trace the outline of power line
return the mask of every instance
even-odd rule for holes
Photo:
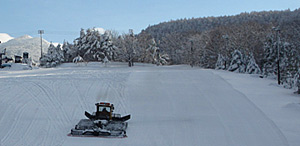
[[[47,35],[65,35],[63,36],[68,35],[72,36],[75,35],[79,35],[80,31],[61,31],[53,30],[55,31],[51,30],[45,30],[47,31]],[[34,31],[30,31],[14,32],[4,32],[11,35],[23,35],[27,34],[30,35],[34,35],[32,36],[36,35],[36,30]]]

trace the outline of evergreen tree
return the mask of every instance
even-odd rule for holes
[[[99,32],[93,28],[94,29],[87,29],[86,36],[86,40],[84,44],[83,43],[84,48],[82,49],[86,52],[83,54],[83,58],[86,60],[91,61],[101,61],[99,55],[100,53],[104,53],[101,50],[101,42],[102,44],[101,36]]]
[[[223,55],[219,54],[218,55],[218,60],[217,60],[215,69],[220,70],[225,70],[226,69],[225,65],[226,66],[225,62],[226,63],[225,57],[224,59]]]
[[[165,65],[169,64],[169,59],[170,61],[169,55],[165,53],[159,53],[158,56],[158,62],[155,64],[160,65]]]
[[[232,59],[230,63],[230,65],[228,69],[229,71],[241,73],[245,73],[246,69],[246,62],[243,55],[239,50],[235,50],[232,54]]]
[[[283,49],[282,53],[280,66],[281,74],[282,74],[281,81],[286,88],[290,88],[297,87],[297,81],[298,77],[297,76],[299,65],[299,59],[300,59],[298,55],[299,54],[295,47],[291,44],[286,42],[283,45]]]
[[[250,53],[250,57],[249,55],[248,59],[249,57],[246,70],[246,73],[251,74],[260,74],[261,72],[261,71],[255,60],[253,53]]]
[[[147,49],[146,57],[145,58],[145,62],[156,64],[157,64],[158,60],[157,62],[157,55],[159,48],[157,46],[156,41],[152,38],[148,48]]]
[[[111,60],[115,60],[115,52],[117,48],[113,43],[112,38],[110,31],[106,31],[102,36],[101,50],[100,48],[100,50],[104,56],[99,55],[98,60],[102,60],[100,61],[105,62]]]
[[[266,76],[273,76],[277,75],[277,66],[278,56],[276,47],[277,43],[273,35],[269,35],[271,36],[268,36],[264,46],[264,50],[263,67],[263,74]]]
[[[68,43],[69,42],[64,42],[62,48],[64,53],[62,54],[64,54],[65,62],[72,62],[72,59],[77,55],[76,52],[77,54],[76,50],[75,50],[73,45]]]
[[[87,37],[84,30],[85,29],[81,29],[80,33],[80,37],[74,40],[74,47],[76,51],[76,56],[78,55],[83,56],[87,50],[87,47],[85,46],[87,41]]]
[[[62,63],[63,61],[64,63],[64,54],[60,44],[56,47],[52,44],[49,45],[51,46],[49,46],[47,54],[46,54],[42,57],[40,61],[40,65],[44,67],[54,67]]]
[[[298,70],[295,76],[294,75],[294,80],[296,84],[297,92],[297,94],[300,94],[300,68],[298,68]]]
[[[137,39],[137,47],[136,54],[137,60],[138,62],[147,63],[152,63],[151,56],[152,53],[151,52],[149,49],[151,45],[153,40],[151,39],[154,39],[150,36],[152,35],[150,35],[146,33],[145,34],[143,30],[138,36]]]
[[[159,47],[157,45],[156,41],[153,39],[151,39],[151,42],[146,52],[145,62],[152,63],[158,65],[164,65],[168,64],[169,60],[170,60],[169,56],[165,53],[163,53]]]
[[[87,29],[86,34],[83,28],[82,30],[81,28],[80,37],[75,40],[74,43],[74,53],[73,51],[71,57],[78,56],[82,56],[84,60],[89,61],[101,61],[103,62],[105,58],[109,60],[114,60],[115,58],[115,52],[116,48],[113,43],[111,33],[107,30],[104,34],[100,34],[99,31],[94,28],[92,29]]]

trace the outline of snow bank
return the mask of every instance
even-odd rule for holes
[[[2,65],[6,65],[6,64],[11,66],[12,67],[7,67],[0,69],[0,71],[17,71],[26,70],[37,69],[37,67],[30,67],[29,65],[20,63],[5,63]]]
[[[294,91],[290,89],[286,89],[276,83],[276,80],[265,78],[260,78],[256,75],[234,73],[223,71],[212,71],[217,75],[221,76],[225,80],[234,88],[238,91],[242,93],[261,110],[265,113],[267,117],[271,119],[282,132],[285,136],[291,146],[295,146],[299,145],[300,141],[299,139],[300,135],[300,96],[296,94],[293,94]]]

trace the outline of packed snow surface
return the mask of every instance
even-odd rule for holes
[[[64,64],[57,68],[45,69],[22,70],[6,69],[1,71],[0,78],[0,141],[0,146],[41,145],[45,146],[62,145],[70,146],[81,145],[96,145],[151,146],[155,145],[164,146],[191,146],[195,145],[212,146],[283,146],[288,145],[295,146],[300,143],[300,115],[299,96],[292,94],[290,90],[283,89],[275,84],[274,80],[263,79],[253,76],[212,70],[208,70],[186,66],[166,66],[162,67],[140,64],[130,68],[126,64],[116,63],[105,66],[99,63],[90,63],[86,66],[78,66],[74,64]],[[115,113],[131,114],[131,118],[128,122],[127,138],[96,138],[68,137],[67,135],[70,131],[81,119],[85,118],[84,111],[95,112],[95,103],[100,101],[109,101],[115,104]]]

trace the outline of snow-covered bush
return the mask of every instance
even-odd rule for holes
[[[79,56],[77,56],[71,61],[74,63],[79,65],[80,67],[82,64],[87,65],[87,63],[82,57],[78,55]]]

